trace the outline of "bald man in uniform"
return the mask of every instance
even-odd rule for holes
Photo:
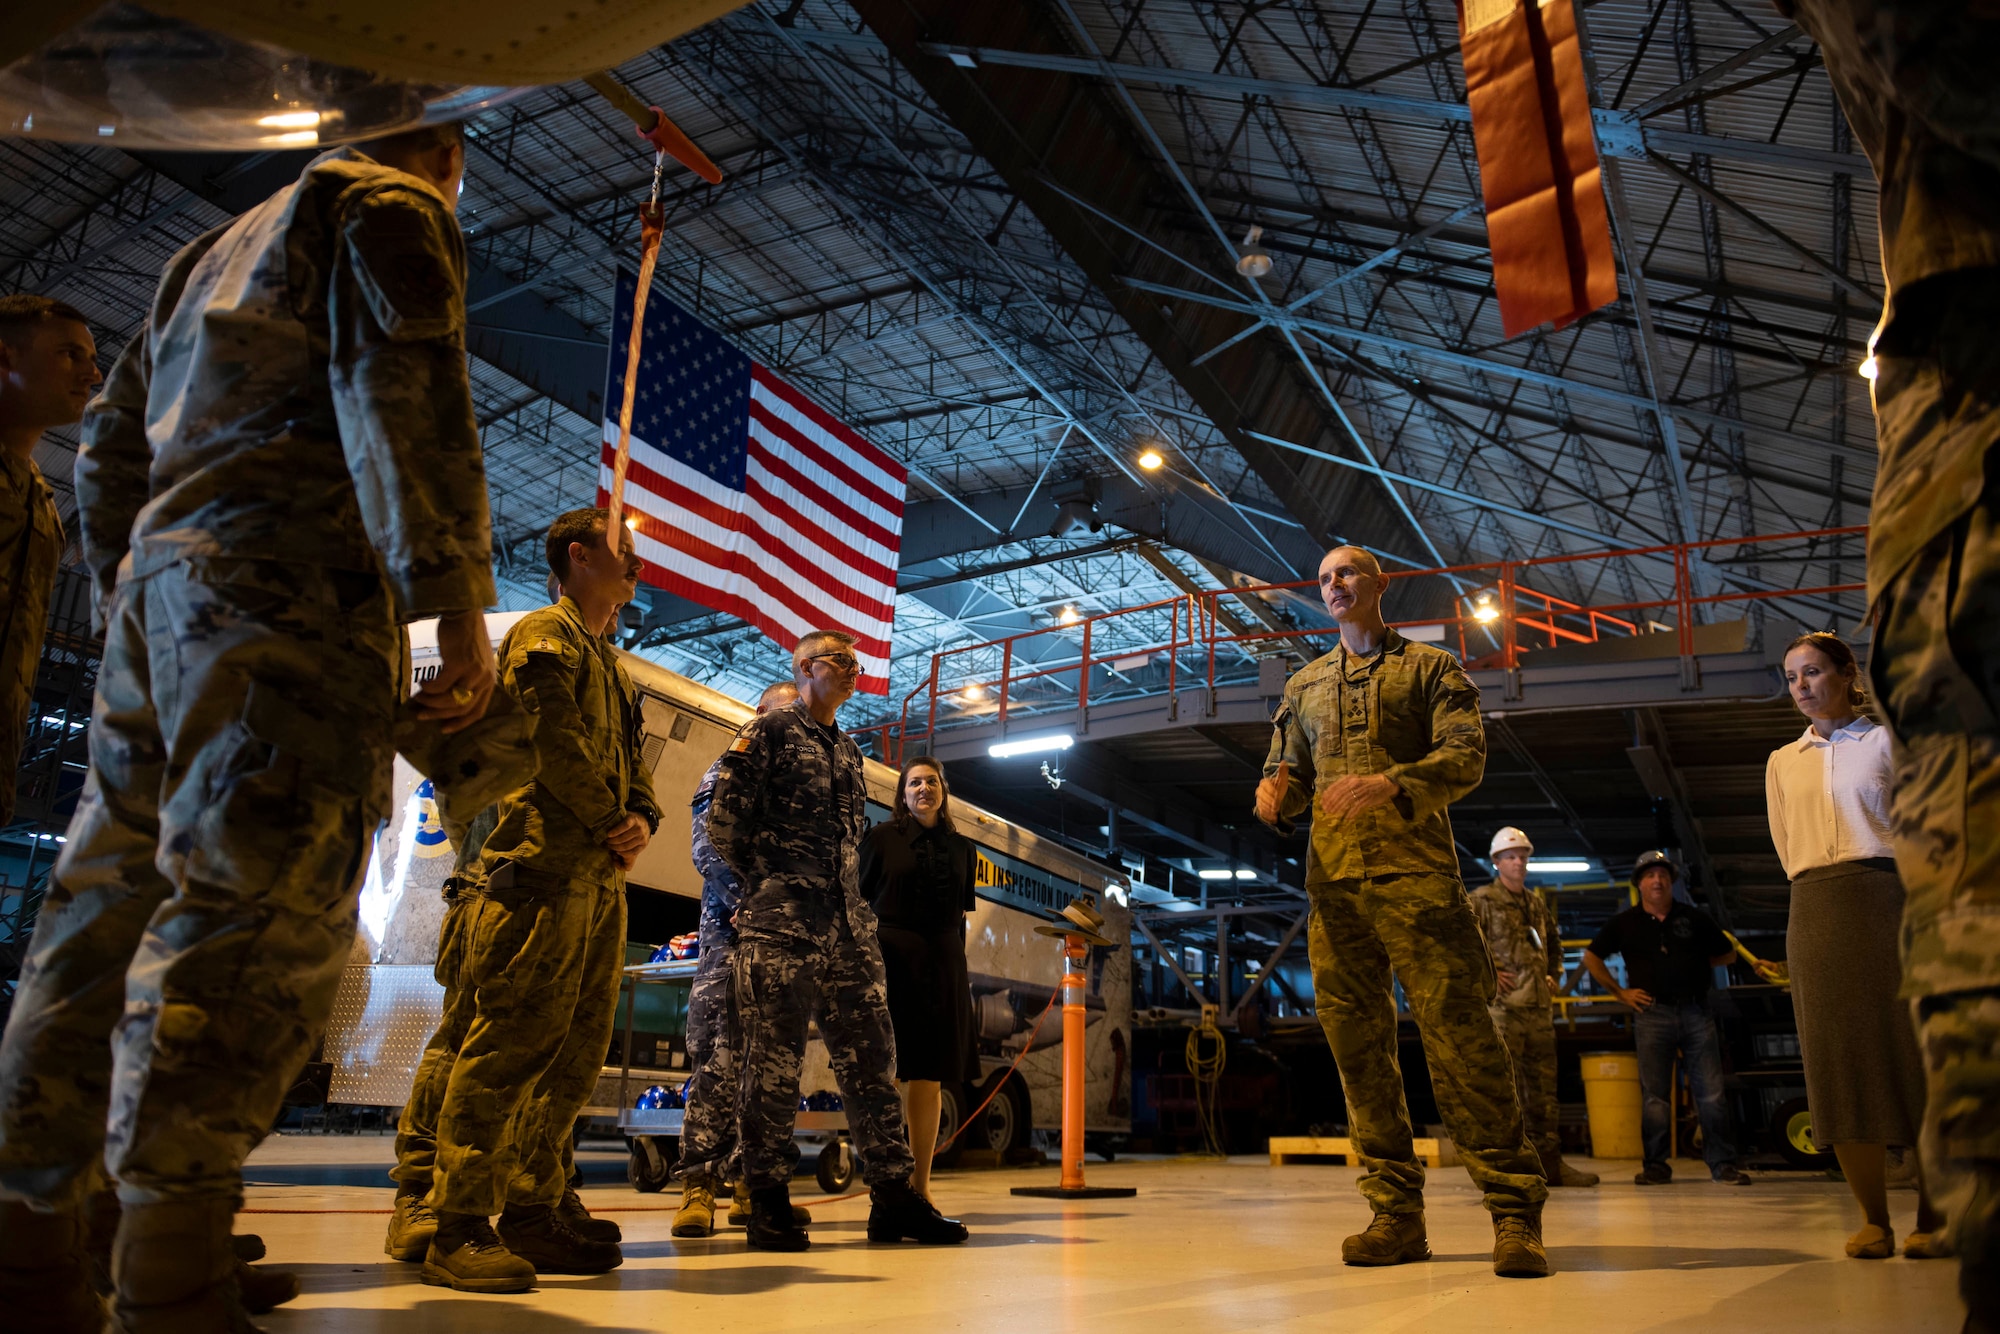
[[[1450,653],[1408,640],[1386,625],[1380,611],[1387,580],[1371,552],[1344,545],[1327,553],[1318,571],[1323,602],[1340,629],[1338,646],[1291,677],[1285,689],[1255,806],[1258,818],[1285,835],[1310,817],[1308,942],[1318,1017],[1338,1064],[1350,1114],[1349,1136],[1365,1168],[1359,1185],[1375,1212],[1370,1227],[1342,1244],[1346,1264],[1391,1265],[1429,1258],[1423,1199],[1424,1169],[1416,1154],[1397,1053],[1397,1018],[1392,983],[1399,980],[1417,1021],[1441,1114],[1495,1222],[1495,1274],[1534,1278],[1550,1273],[1540,1231],[1546,1186],[1541,1162],[1526,1138],[1510,1058],[1487,1010],[1496,979],[1460,876],[1447,806],[1480,783],[1485,751],[1478,692]]]

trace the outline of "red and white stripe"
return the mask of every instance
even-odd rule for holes
[[[673,459],[634,434],[624,502],[637,520],[638,551],[647,564],[644,581],[713,609],[742,617],[788,650],[809,630],[836,629],[856,636],[863,692],[886,696],[906,474],[898,463],[761,366],[752,366],[745,491],[736,491]],[[598,503],[607,502],[618,435],[616,421],[605,422]]]

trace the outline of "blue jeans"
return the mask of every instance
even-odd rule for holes
[[[1725,1097],[1719,1033],[1705,1004],[1657,1004],[1635,1015],[1634,1028],[1642,1095],[1642,1137],[1645,1164],[1667,1166],[1670,1154],[1675,1054],[1680,1053],[1693,1096],[1704,1141],[1704,1157],[1712,1175],[1736,1159]]]

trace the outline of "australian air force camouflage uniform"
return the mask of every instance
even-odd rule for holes
[[[867,821],[862,756],[853,740],[836,727],[818,723],[801,702],[760,716],[746,725],[724,755],[709,811],[709,837],[742,886],[732,997],[741,1038],[738,1117],[743,1175],[753,1190],[787,1183],[799,1154],[792,1140],[809,1022],[817,1018],[868,1185],[907,1180],[914,1167],[893,1075],[896,1054],[887,1005],[885,971],[874,914],[859,890],[858,852]]]
[[[9,771],[0,781],[0,828],[12,821],[16,793],[15,780],[48,613],[49,600],[65,537],[52,494],[36,463],[0,449],[0,754],[4,754]]]
[[[1490,1007],[1491,1018],[1513,1061],[1517,1093],[1529,1142],[1537,1152],[1548,1175],[1560,1168],[1559,1114],[1556,1081],[1557,1067],[1551,980],[1562,974],[1562,955],[1554,918],[1541,894],[1531,888],[1518,895],[1497,880],[1472,893],[1469,899],[1495,968],[1514,975],[1514,986],[1498,993]]]
[[[1906,0],[1800,0],[1781,4],[1818,43],[1852,130],[1880,176],[1880,236],[1889,296],[1873,342],[1879,451],[1868,541],[1868,584],[1877,629],[1870,676],[1896,741],[1891,835],[1908,897],[1904,917],[1905,993],[1913,999],[1929,1083],[1924,1141],[1932,1185],[1951,1220],[1952,1240],[1964,1263],[1962,1290],[1987,1328],[2000,1325],[2000,819],[2000,486],[2000,336],[2000,88],[1991,71],[2000,25],[1989,7]]]
[[[188,246],[167,265],[149,320],[88,412],[76,472],[85,557],[102,600],[116,578],[90,735],[91,770],[41,914],[0,1055],[0,1190],[59,1209],[73,1203],[102,1158],[129,1204],[234,1194],[241,1160],[275,1118],[283,1092],[321,1034],[353,934],[361,857],[388,806],[392,724],[401,691],[399,621],[483,607],[493,602],[487,499],[463,343],[464,244],[451,212],[433,187],[346,150],[319,157],[292,187]]]
[[[501,799],[475,874],[458,886],[459,909],[443,933],[437,974],[447,987],[446,1017],[426,1053],[432,1097],[441,1075],[445,1085],[435,1113],[434,1145],[422,1145],[423,1127],[407,1114],[399,1147],[398,1180],[419,1184],[421,1157],[432,1157],[429,1205],[442,1212],[492,1216],[508,1203],[531,1207],[558,1203],[565,1185],[564,1146],[600,1075],[613,1031],[625,941],[624,877],[605,841],[629,813],[658,825],[650,775],[641,762],[639,700],[609,641],[588,630],[575,603],[566,598],[517,622],[501,645],[502,682],[532,718],[539,769],[533,782]]]
[[[736,1147],[737,1054],[741,1038],[732,1032],[730,999],[737,932],[730,918],[740,903],[740,884],[709,838],[708,815],[722,764],[720,759],[708,770],[692,799],[692,859],[703,880],[697,972],[690,989],[686,1026],[686,1047],[692,1075],[688,1083],[678,1171],[694,1182],[709,1181],[724,1174]]]
[[[1378,1213],[1421,1211],[1425,1170],[1416,1156],[1397,1052],[1397,1017],[1391,981],[1400,980],[1417,1021],[1439,1107],[1454,1143],[1494,1214],[1532,1214],[1547,1197],[1540,1163],[1524,1137],[1510,1060],[1488,1012],[1494,973],[1462,885],[1446,807],[1481,781],[1485,748],[1476,690],[1452,656],[1389,631],[1379,652],[1360,658],[1339,647],[1290,677],[1277,717],[1265,775],[1289,762],[1292,782],[1279,811],[1285,826],[1312,811],[1307,887],[1312,909],[1308,936],[1317,1014],[1341,1072],[1353,1141],[1365,1168],[1359,1188]],[[1318,795],[1343,776],[1391,776],[1403,790],[1391,804],[1338,822],[1317,810]]]

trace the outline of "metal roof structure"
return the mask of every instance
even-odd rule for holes
[[[1880,301],[1873,176],[1853,145],[1811,42],[1764,4],[1732,0],[1577,0],[1620,273],[1620,299],[1564,330],[1501,336],[1452,5],[1442,0],[1038,0],[974,7],[919,0],[762,0],[615,71],[646,100],[664,106],[726,173],[720,186],[672,177],[657,286],[910,467],[891,699],[850,706],[855,725],[892,713],[938,652],[1235,581],[1300,578],[1335,539],[1369,543],[1396,569],[1830,528],[1865,518],[1876,452],[1860,362]],[[582,84],[536,90],[471,122],[462,215],[473,261],[469,338],[508,606],[541,600],[540,532],[554,514],[593,500],[614,266],[631,263],[652,164],[626,121]],[[0,291],[45,291],[84,309],[108,361],[141,324],[161,265],[175,249],[295,175],[304,155],[128,154],[112,147],[0,139]],[[635,651],[744,697],[787,669],[784,652],[741,622],[659,594],[626,634]],[[1694,577],[1713,592],[1835,586],[1860,576],[1859,537],[1709,552]],[[1669,561],[1639,557],[1554,569],[1545,590],[1579,602],[1640,601],[1672,585]],[[1851,628],[1863,607],[1852,592],[1771,603],[1789,621]],[[1434,576],[1398,584],[1397,610],[1435,615],[1470,585]],[[1252,224],[1274,263],[1260,280],[1233,267]],[[51,438],[41,462],[62,491],[74,442]],[[1054,633],[1024,651],[1074,652]],[[1135,464],[1148,447],[1167,457],[1157,472]]]

